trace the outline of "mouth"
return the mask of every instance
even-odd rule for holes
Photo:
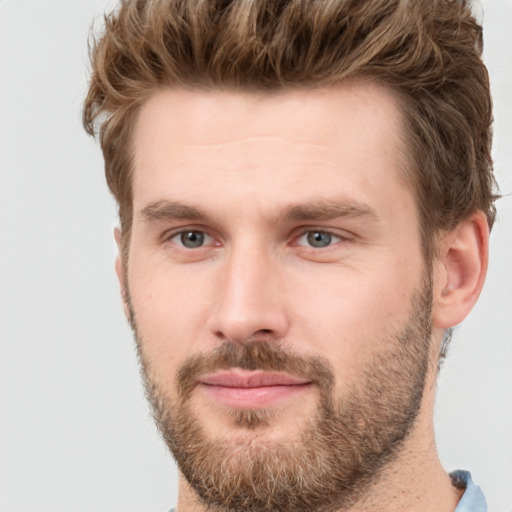
[[[313,384],[310,380],[302,379],[282,372],[249,371],[236,368],[236,369],[225,370],[201,376],[198,381],[198,387],[213,401],[231,407],[243,409],[249,409],[269,407],[309,390]]]

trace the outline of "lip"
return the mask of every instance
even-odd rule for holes
[[[297,394],[306,391],[312,385],[311,381],[280,372],[249,371],[238,369],[227,370],[201,376],[198,382],[200,389],[208,395],[209,399],[227,406],[238,408],[260,408],[272,406]]]

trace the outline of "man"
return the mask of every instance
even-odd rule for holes
[[[435,448],[432,420],[436,376],[452,327],[464,319],[478,298],[486,273],[489,230],[494,220],[494,183],[490,153],[491,104],[487,73],[481,59],[481,31],[465,1],[364,1],[332,0],[126,1],[106,19],[106,27],[93,50],[91,83],[84,110],[85,129],[100,136],[109,187],[118,203],[121,225],[115,236],[120,250],[116,265],[126,313],[136,338],[145,383],[157,424],[181,471],[178,512],[205,511],[485,511],[485,499],[466,472],[445,473]]]

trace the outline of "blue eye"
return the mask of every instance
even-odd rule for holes
[[[318,231],[309,231],[303,234],[297,241],[298,245],[309,246],[315,248],[324,248],[341,241],[341,238],[331,233],[324,231]]]
[[[207,243],[211,243],[211,237],[201,231],[193,230],[189,230],[176,234],[171,240],[175,243],[189,249],[193,249],[201,247]]]

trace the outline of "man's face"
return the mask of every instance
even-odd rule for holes
[[[148,387],[159,425],[184,475],[202,500],[232,509],[257,510],[300,510],[333,502],[353,500],[358,488],[395,456],[412,427],[421,402],[430,341],[430,275],[422,257],[417,209],[412,191],[401,177],[400,114],[391,94],[379,86],[358,83],[314,91],[292,91],[263,95],[223,92],[159,91],[143,107],[135,129],[133,192],[134,217],[125,276],[128,300]]]

